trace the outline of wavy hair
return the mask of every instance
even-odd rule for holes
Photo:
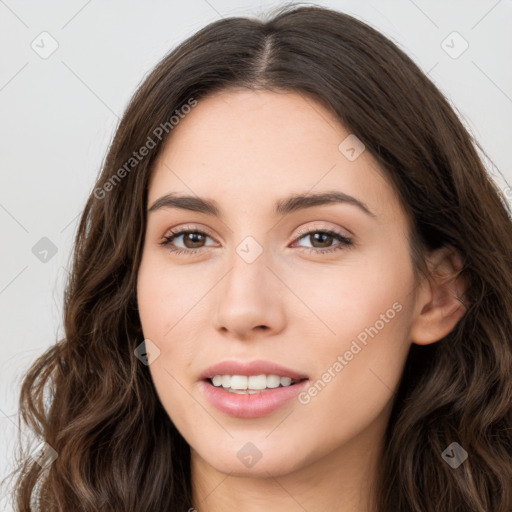
[[[23,453],[13,494],[17,511],[74,512],[112,511],[133,512],[187,511],[192,505],[189,447],[161,405],[147,367],[133,353],[143,339],[136,298],[136,283],[145,232],[148,182],[153,165],[173,127],[172,117],[181,118],[187,106],[213,92],[232,87],[296,92],[325,104],[347,130],[356,135],[379,163],[411,219],[410,247],[415,268],[425,273],[425,254],[430,250],[450,245],[462,256],[467,311],[449,335],[428,347],[412,344],[394,400],[384,446],[372,512],[511,512],[512,500],[512,214],[505,195],[489,175],[477,150],[483,151],[439,89],[396,44],[362,21],[343,13],[313,5],[287,5],[265,19],[231,17],[208,24],[167,54],[140,84],[123,115],[81,217],[74,242],[73,263],[64,298],[64,336],[35,361],[24,376],[20,394],[20,419],[42,440],[55,450],[59,457],[45,467]],[[456,440],[469,455],[457,469],[444,462],[442,452]]]

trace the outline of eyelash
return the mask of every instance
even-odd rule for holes
[[[317,229],[319,228],[300,232],[296,242],[308,235],[318,233],[326,234],[338,239],[341,243],[333,247],[325,249],[321,249],[309,247],[300,247],[307,252],[317,254],[322,254],[331,253],[339,250],[343,250],[346,246],[352,245],[352,239],[349,238],[331,229]],[[171,231],[169,235],[166,235],[160,245],[168,248],[168,250],[177,255],[194,255],[205,248],[191,249],[171,248],[171,243],[174,239],[183,234],[198,234],[205,235],[213,239],[209,234],[199,230],[183,228],[175,231]]]

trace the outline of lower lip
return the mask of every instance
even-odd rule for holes
[[[208,381],[203,381],[200,383],[203,391],[212,405],[222,412],[231,416],[242,418],[253,418],[268,415],[277,410],[289,402],[301,392],[307,385],[309,381],[307,379],[293,385],[282,387],[273,388],[259,393],[251,394],[240,394],[227,391],[221,386],[219,387],[214,386]]]

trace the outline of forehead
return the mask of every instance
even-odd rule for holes
[[[340,123],[333,113],[312,98],[301,93],[239,90],[227,90],[204,98],[174,127],[155,163],[149,187],[148,203],[152,204],[159,196],[171,192],[215,198],[220,204],[230,208],[270,209],[276,200],[291,193],[320,192],[326,190],[337,190],[357,197],[369,205],[378,216],[384,209],[399,210],[398,199],[371,154],[365,150],[354,160],[349,159],[343,151],[347,141],[353,142],[353,136]]]

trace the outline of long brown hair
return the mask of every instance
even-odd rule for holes
[[[59,456],[45,467],[24,455],[15,487],[16,511],[41,510],[45,512],[106,510],[128,512],[185,511],[192,507],[189,448],[158,400],[148,369],[133,353],[143,340],[136,299],[136,281],[145,231],[148,180],[156,158],[179,118],[209,93],[228,87],[294,91],[323,103],[351,133],[355,134],[378,161],[412,220],[411,253],[417,269],[424,269],[425,251],[449,245],[463,257],[462,273],[467,281],[466,314],[447,337],[429,346],[412,345],[396,396],[387,432],[377,485],[374,512],[508,512],[512,511],[512,216],[504,195],[487,173],[476,149],[480,148],[438,89],[403,51],[376,30],[349,15],[316,6],[291,5],[279,9],[267,20],[233,17],[209,24],[169,53],[140,85],[123,115],[97,181],[83,211],[76,236],[72,270],[65,292],[64,337],[34,362],[24,379],[20,396],[20,417]],[[455,441],[468,453],[468,458],[455,469],[441,455]]]

